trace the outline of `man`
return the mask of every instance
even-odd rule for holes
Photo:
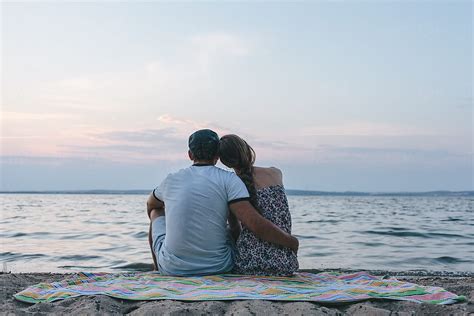
[[[298,251],[298,240],[261,216],[249,202],[249,194],[244,184],[234,173],[215,167],[218,159],[219,139],[216,133],[207,129],[194,132],[189,138],[189,157],[195,164],[170,175],[150,194],[147,203],[147,211],[150,221],[149,241],[155,266],[164,275],[195,275],[216,274],[228,272],[233,268],[232,243],[227,226],[229,211],[258,237],[269,242]]]

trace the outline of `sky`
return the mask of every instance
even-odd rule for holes
[[[1,7],[1,190],[153,189],[169,173],[190,165],[187,155],[187,137],[197,129],[210,128],[222,135],[231,133],[241,135],[257,151],[257,166],[276,166],[283,171],[285,188],[330,191],[364,191],[381,192],[447,190],[473,190],[473,70],[472,3],[468,1],[365,1],[259,2],[95,2],[2,2]]]

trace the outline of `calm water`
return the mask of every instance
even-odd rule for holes
[[[299,237],[300,243],[299,259],[301,268],[342,268],[399,270],[416,269],[462,271],[474,271],[474,218],[473,213],[474,199],[470,197],[361,197],[339,196],[288,196],[293,219],[293,233]],[[0,194],[2,209],[0,227],[1,252],[0,257],[4,269],[14,272],[69,272],[81,270],[96,271],[112,271],[140,268],[140,264],[152,262],[147,241],[148,221],[145,211],[146,195],[132,195]]]

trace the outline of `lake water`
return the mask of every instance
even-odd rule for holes
[[[363,196],[288,196],[293,222],[293,232],[300,240],[299,260],[301,268],[335,268],[401,270],[419,269],[424,270],[474,271],[474,197]],[[81,270],[94,271],[113,271],[139,269],[142,265],[152,263],[147,239],[148,221],[145,211],[146,195],[40,194],[0,194],[0,200],[2,208],[0,226],[1,253],[0,258],[4,270],[15,272],[72,272]]]

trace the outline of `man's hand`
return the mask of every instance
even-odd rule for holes
[[[241,232],[241,225],[239,221],[236,217],[231,211],[229,214],[228,221],[230,230],[232,237],[234,240],[234,242],[236,242]]]
[[[261,239],[290,249],[297,253],[299,245],[299,241],[293,236],[285,232],[270,221],[261,216],[251,204],[247,201],[240,201],[230,204],[230,209],[237,218],[245,226]]]

